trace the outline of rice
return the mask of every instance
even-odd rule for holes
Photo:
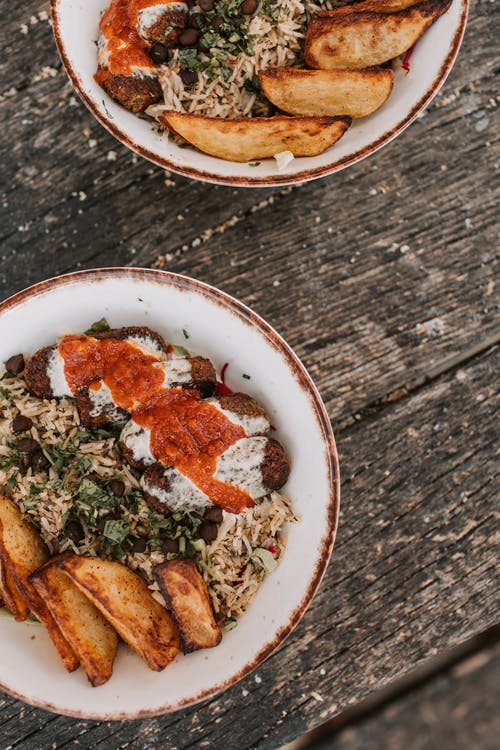
[[[159,534],[158,524],[171,523],[149,508],[144,500],[136,472],[123,461],[117,442],[117,436],[105,430],[91,432],[81,427],[75,402],[71,399],[39,399],[28,393],[23,377],[4,375],[0,385],[0,491],[15,501],[24,516],[37,527],[51,554],[67,551],[89,556],[112,557],[129,566],[143,577],[157,600],[165,604],[152,573],[153,567],[171,558],[172,554],[164,554],[152,530]],[[287,500],[277,493],[273,493],[239,516],[225,513],[215,541],[193,555],[206,581],[218,621],[232,627],[236,618],[245,611],[267,573],[281,559],[284,549],[283,530],[286,524],[296,520]],[[93,475],[105,484],[114,479],[123,482],[125,489],[123,496],[114,502],[113,515],[127,525],[132,536],[149,536],[148,549],[144,552],[135,552],[119,547],[103,548],[103,535],[96,533],[94,521],[87,523],[83,513],[78,516],[84,536],[76,542],[65,532],[65,525],[76,507],[82,508],[83,487],[94,485]],[[38,442],[51,465],[36,470],[17,448],[18,440],[28,436]],[[13,436],[11,428],[12,421],[20,413],[34,422],[29,432]],[[190,528],[191,518],[174,519],[175,534],[196,535]],[[90,508],[96,519],[106,517],[110,507]],[[272,556],[272,566],[262,561],[259,550],[263,550]]]
[[[254,15],[247,22],[247,32],[250,43],[248,53],[242,52],[238,55],[229,57],[223,66],[225,70],[215,75],[211,72],[199,70],[197,83],[191,87],[185,86],[180,75],[183,50],[175,49],[169,63],[159,67],[159,79],[163,90],[164,102],[150,106],[145,112],[156,119],[165,111],[171,110],[198,114],[213,117],[229,118],[267,116],[272,113],[272,106],[261,94],[255,83],[259,71],[271,67],[304,67],[302,48],[310,16],[322,9],[327,9],[344,4],[348,1],[322,0],[315,3],[304,0],[279,0],[271,5],[270,0],[261,0]],[[218,50],[214,46],[203,60],[209,60]]]

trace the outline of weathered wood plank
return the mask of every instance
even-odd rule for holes
[[[3,252],[0,262],[0,293],[6,294],[51,274],[91,265],[155,263],[159,265],[215,283],[249,303],[273,323],[303,357],[320,386],[334,420],[343,420],[390,392],[419,382],[498,337],[495,278],[498,190],[492,180],[495,154],[491,74],[493,35],[489,2],[477,6],[458,65],[438,102],[395,143],[350,170],[326,180],[286,191],[238,191],[201,185],[175,178],[175,186],[165,187],[163,175],[116,144],[80,106],[68,106],[74,97],[62,73],[37,83],[3,103],[13,130],[34,136],[6,144],[3,163],[7,178]],[[52,51],[48,28],[41,34],[48,49]],[[117,154],[116,162],[105,159],[110,150]],[[478,179],[486,188],[478,191]]]
[[[422,687],[389,704],[383,711],[342,731],[338,734],[313,745],[314,750],[381,750],[402,750],[438,750],[450,748],[454,750],[469,750],[475,748],[482,750],[497,750],[500,727],[500,717],[498,711],[500,696],[500,645],[495,648],[478,653],[459,664],[448,673],[440,676]]]
[[[500,614],[496,592],[496,558],[494,546],[498,544],[496,433],[499,397],[493,384],[500,353],[494,350],[398,402],[379,406],[378,413],[342,431],[339,442],[344,478],[343,516],[334,555],[322,587],[295,633],[259,671],[214,700],[175,715],[119,724],[74,721],[36,711],[19,724],[12,718],[6,728],[21,748],[43,750],[55,740],[54,748],[77,747],[182,748],[201,747],[276,748],[416,666],[420,661],[461,641],[497,620]]]

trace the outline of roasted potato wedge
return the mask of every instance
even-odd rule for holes
[[[59,568],[58,563],[65,556],[61,556],[52,559],[41,568],[31,575],[30,579],[39,595],[43,599],[62,633],[77,655],[80,663],[93,687],[104,684],[112,675],[114,661],[118,646],[118,638],[115,630],[99,611],[74,583],[68,575]]]
[[[161,671],[172,661],[179,652],[179,639],[171,616],[152,596],[145,583],[138,575],[122,564],[97,558],[87,558],[75,555],[66,555],[58,561],[58,568],[67,573],[75,584],[101,612],[131,648],[143,658],[151,669]]]
[[[8,572],[2,564],[0,559],[0,592],[5,604],[11,612],[16,620],[17,621],[22,621],[26,619],[30,612],[29,608],[26,604],[11,578]]]
[[[212,610],[209,593],[205,582],[197,569],[196,565],[193,560],[173,559],[157,566],[153,570],[154,576],[166,601],[179,632],[182,650],[186,653],[200,649],[213,647],[219,644],[222,637],[221,631],[215,620]]]
[[[397,57],[407,51],[432,24],[438,18],[448,10],[452,0],[427,0],[424,2],[395,13],[365,12],[355,12],[334,16],[320,16],[312,19],[307,31],[305,45],[305,61],[311,68],[330,69],[349,68],[359,69],[379,65]]]
[[[296,156],[310,156],[319,154],[332,145],[344,134],[352,121],[348,117],[320,117],[298,118],[279,116],[268,118],[247,118],[235,119],[215,118],[171,111],[162,114],[163,123],[173,130],[198,149],[210,155],[231,161],[244,162],[271,157],[278,153],[289,151]]]
[[[29,577],[34,571],[48,560],[49,554],[44,542],[31,524],[24,520],[16,504],[8,498],[0,497],[0,559],[7,575],[8,587],[13,586],[24,603],[45,626],[53,643],[60,655],[66,669],[71,672],[79,666],[78,658],[73,650],[62,634],[42,599],[38,594]]]
[[[280,109],[295,115],[322,116],[348,115],[354,118],[367,116],[382,106],[391,93],[393,82],[393,71],[387,68],[364,70],[313,70],[286,68],[273,68],[260,72],[259,76],[262,90],[267,98]]]
[[[350,13],[357,12],[369,12],[388,13],[399,12],[422,2],[422,0],[360,0],[362,1],[351,5],[346,5],[329,10],[322,10],[317,13],[318,17],[336,17]]]

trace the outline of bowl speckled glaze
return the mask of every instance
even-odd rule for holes
[[[194,703],[228,687],[253,670],[278,647],[304,614],[328,564],[335,536],[339,507],[339,478],[337,454],[329,418],[320,397],[303,365],[281,337],[262,319],[245,306],[215,288],[183,276],[147,269],[114,268],[85,271],[51,279],[17,294],[0,304],[0,362],[21,351],[27,355],[64,333],[84,331],[91,322],[105,315],[112,326],[146,325],[162,334],[167,341],[186,345],[193,351],[211,358],[218,369],[228,361],[227,382],[234,390],[244,390],[259,400],[268,411],[277,436],[289,453],[292,468],[289,480],[281,492],[290,498],[299,521],[287,527],[287,544],[280,566],[267,577],[244,616],[216,648],[180,656],[162,673],[151,672],[139,658],[122,645],[119,652],[111,680],[103,686],[92,689],[81,669],[72,674],[66,673],[42,626],[34,623],[17,623],[7,614],[0,614],[0,687],[30,704],[77,717],[104,719],[134,718],[172,711]]]
[[[431,101],[447,78],[459,50],[466,24],[469,0],[454,0],[448,12],[438,19],[417,43],[412,55],[409,74],[401,68],[396,69],[392,94],[382,108],[369,117],[356,120],[339,142],[318,156],[296,158],[282,171],[278,171],[275,159],[264,160],[256,166],[231,162],[207,155],[190,148],[181,148],[171,141],[153,131],[149,123],[132,114],[113,101],[93,80],[97,61],[95,41],[97,37],[100,14],[107,6],[109,0],[51,0],[54,32],[59,52],[72,84],[94,116],[120,141],[137,153],[164,168],[202,181],[239,186],[270,186],[304,182],[338,171],[361,160],[389,142],[405,129]]]

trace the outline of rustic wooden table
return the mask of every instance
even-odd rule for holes
[[[493,541],[495,526],[495,381],[499,320],[495,268],[499,187],[494,170],[496,130],[494,88],[495,31],[492,2],[474,0],[462,50],[451,76],[432,106],[396,141],[367,160],[336,176],[293,188],[268,190],[236,190],[200,184],[161,171],[123,148],[95,122],[72,91],[55,51],[45,3],[29,0],[15,7],[4,2],[2,74],[2,201],[0,291],[2,297],[49,276],[80,268],[113,265],[153,266],[191,275],[218,286],[253,307],[290,342],[315,378],[333,420],[340,453],[343,492],[341,521],[334,555],[319,593],[293,635],[258,671],[216,698],[180,713],[139,721],[112,723],[73,720],[28,707],[5,695],[0,702],[0,735],[2,748],[92,747],[97,748],[277,748],[420,664],[499,620]]]

